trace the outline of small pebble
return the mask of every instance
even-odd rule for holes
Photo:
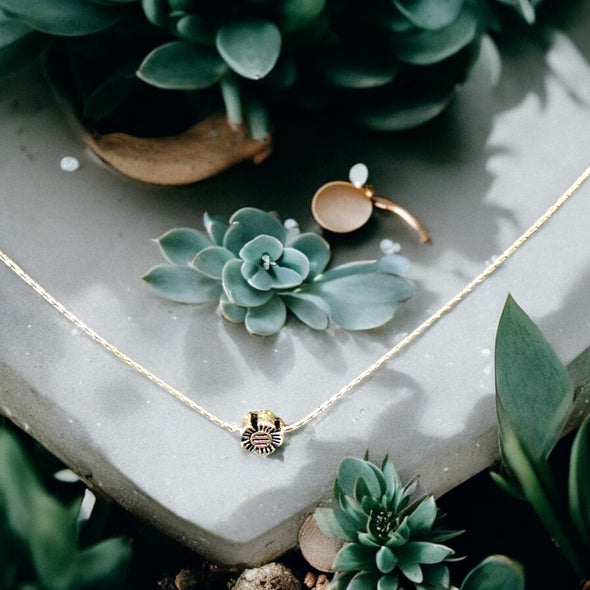
[[[401,246],[399,243],[395,242],[390,239],[383,239],[380,243],[380,248],[384,254],[389,255],[397,253],[401,250]]]
[[[74,172],[79,168],[80,164],[78,159],[74,157],[70,156],[64,156],[60,162],[60,166],[63,171],[70,172]]]

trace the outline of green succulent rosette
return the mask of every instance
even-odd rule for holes
[[[287,230],[275,216],[258,209],[248,207],[236,211],[228,220],[204,215],[205,232],[188,228],[172,229],[156,240],[167,262],[151,269],[143,278],[159,294],[171,300],[183,303],[200,303],[219,301],[222,316],[232,322],[243,323],[251,334],[270,335],[277,333],[286,322],[288,313],[313,329],[322,330],[328,327],[330,320],[346,330],[363,330],[377,327],[391,320],[400,302],[407,300],[414,292],[413,284],[403,277],[409,266],[408,259],[398,255],[383,256],[380,260],[354,262],[326,270],[331,256],[329,244],[316,233],[302,233],[297,229]]]
[[[515,10],[526,22],[533,23],[538,0],[347,0],[39,0],[0,0],[0,75],[18,69],[51,46],[50,72],[61,81],[65,71],[85,117],[98,124],[121,125],[136,115],[145,124],[163,119],[202,116],[224,105],[232,123],[248,122],[254,138],[264,139],[269,130],[268,108],[287,110],[290,117],[294,108],[316,109],[377,129],[392,130],[412,127],[436,116],[446,107],[476,59],[483,36],[500,29],[506,16]],[[142,109],[152,103],[151,117]],[[160,92],[172,91],[167,99]]]
[[[344,540],[345,544],[336,556],[332,567],[337,572],[330,586],[335,590],[391,590],[415,588],[419,590],[447,590],[452,587],[447,563],[453,560],[454,551],[442,543],[462,533],[462,531],[450,531],[441,529],[439,514],[434,498],[430,495],[413,502],[411,498],[415,480],[405,486],[392,463],[387,456],[380,467],[368,460],[348,457],[341,461],[334,487],[334,508],[316,508],[315,520],[322,531],[328,536]]]

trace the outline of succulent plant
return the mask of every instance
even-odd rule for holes
[[[205,214],[204,223],[207,233],[188,228],[172,229],[156,240],[167,262],[151,269],[143,278],[158,294],[175,301],[185,303],[201,303],[219,300],[223,317],[233,322],[244,323],[250,333],[262,335],[276,334],[285,323],[288,312],[313,329],[324,330],[331,320],[347,330],[363,330],[380,326],[392,318],[399,303],[409,298],[415,289],[403,276],[409,267],[407,259],[398,255],[387,255],[376,261],[354,262],[326,270],[331,255],[328,243],[316,233],[300,233],[297,228],[287,230],[276,217],[259,209],[246,207],[235,212],[228,221]]]
[[[316,508],[315,518],[319,527],[326,535],[347,541],[336,556],[332,567],[337,572],[331,586],[336,590],[393,590],[414,587],[418,590],[448,590],[451,586],[447,564],[455,551],[441,543],[458,535],[462,531],[445,531],[440,528],[438,511],[434,498],[430,495],[415,501],[410,500],[414,481],[404,486],[391,461],[386,457],[380,467],[367,459],[347,457],[341,461],[334,487],[334,508]]]
[[[291,110],[294,105],[334,112],[374,129],[398,129],[412,127],[434,117],[443,110],[469,72],[485,32],[498,29],[507,8],[517,10],[528,23],[534,21],[536,0],[379,0],[374,2],[325,0],[0,0],[0,74],[21,67],[51,45],[50,71],[59,79],[66,71],[85,117],[95,122],[105,121],[120,125],[135,114],[144,124],[161,119],[162,111],[175,118],[182,110],[187,118],[201,117],[224,104],[231,122],[247,121],[255,137],[263,139],[269,130],[267,107],[274,105]],[[143,109],[148,100],[154,103],[151,117]],[[156,89],[173,91],[166,99]],[[169,99],[183,108],[172,108]]]

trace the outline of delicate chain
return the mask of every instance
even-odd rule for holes
[[[487,278],[551,218],[559,209],[583,184],[590,176],[590,166],[582,174],[560,198],[530,227],[499,256],[457,294],[409,334],[361,373],[324,402],[301,419],[282,427],[283,433],[292,432],[303,427],[327,410],[335,403],[375,373],[378,369],[420,336],[435,323],[449,312]],[[0,250],[0,260],[70,322],[120,360],[201,415],[220,427],[233,433],[241,432],[241,427],[224,420],[189,398],[125,354],[93,330],[57,300],[22,269],[10,258]]]

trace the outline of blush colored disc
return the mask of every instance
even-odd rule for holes
[[[373,207],[371,198],[367,196],[362,188],[358,188],[350,183],[342,181],[334,181],[324,185],[317,190],[312,200],[312,214],[320,226],[335,233],[346,233],[356,230],[366,223],[371,215]]]

